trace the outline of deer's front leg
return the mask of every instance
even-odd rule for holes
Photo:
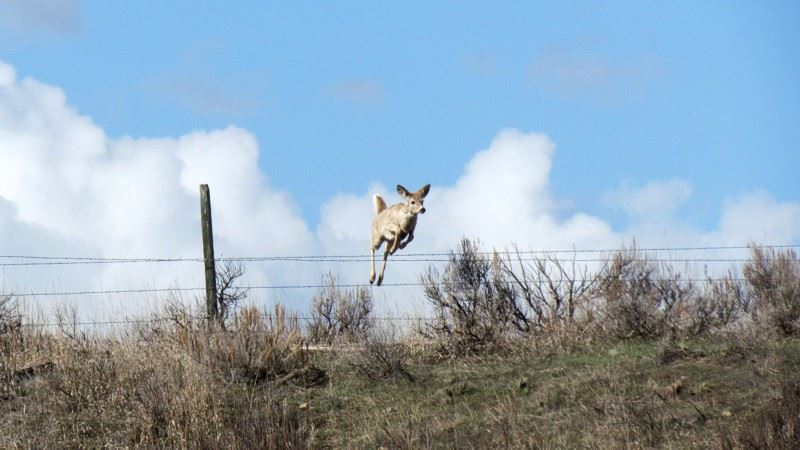
[[[372,284],[375,280],[376,273],[375,270],[375,250],[376,250],[373,246],[371,249],[371,270],[369,279],[369,283]]]
[[[377,286],[381,286],[384,277],[384,273],[386,266],[387,260],[389,253],[390,248],[388,244],[388,242],[383,255],[383,262],[377,281]]]
[[[397,250],[400,243],[400,233],[396,234],[389,249],[389,253],[393,255],[396,251]]]
[[[414,236],[413,231],[411,232],[409,232],[405,241],[400,243],[399,246],[400,249],[404,249],[414,238]]]

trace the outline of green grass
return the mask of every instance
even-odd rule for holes
[[[659,342],[634,341],[547,355],[521,351],[497,355],[437,361],[423,354],[413,357],[409,368],[417,377],[415,384],[398,378],[375,382],[361,378],[345,364],[332,364],[330,355],[319,355],[317,364],[332,367],[330,386],[320,389],[299,389],[290,396],[319,426],[316,445],[321,447],[452,448],[526,447],[615,448],[620,446],[685,448],[712,447],[720,443],[721,436],[769,405],[779,393],[781,379],[792,375],[785,362],[800,360],[800,343],[796,340],[763,341],[749,349],[744,357],[731,350],[733,338],[712,338],[670,346]],[[679,355],[664,358],[667,349],[679,348]]]

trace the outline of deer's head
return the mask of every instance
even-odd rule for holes
[[[415,215],[424,213],[427,211],[424,207],[424,199],[427,195],[430,189],[430,184],[426,184],[417,191],[412,193],[401,185],[397,185],[397,191],[406,202],[406,207]]]

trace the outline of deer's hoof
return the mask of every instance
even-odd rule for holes
[[[377,281],[377,286],[381,286],[383,278],[384,277],[379,277]]]
[[[375,280],[375,276],[376,275],[372,274],[369,279],[369,283],[372,284],[373,284]]]

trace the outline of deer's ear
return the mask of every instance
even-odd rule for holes
[[[424,198],[428,195],[431,185],[429,184],[427,184],[421,188],[417,191],[417,194]]]
[[[401,185],[398,184],[396,188],[398,193],[403,197],[407,197],[411,195],[408,190]]]

